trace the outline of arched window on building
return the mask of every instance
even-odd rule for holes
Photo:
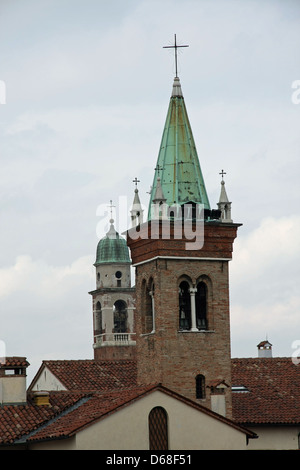
[[[127,332],[127,307],[126,303],[122,300],[117,300],[114,304],[113,308],[114,324],[114,333],[123,333]]]
[[[204,399],[205,397],[205,378],[202,374],[198,374],[195,379],[196,385],[196,398],[199,399]]]
[[[146,328],[148,333],[151,333],[155,328],[155,311],[154,302],[154,283],[152,278],[151,278],[148,284],[147,290],[146,296],[147,294],[146,309]]]
[[[145,334],[153,332],[155,327],[154,324],[154,285],[152,277],[147,284],[147,280],[143,280],[141,289],[142,297],[142,310],[141,314],[142,324],[142,333]]]
[[[201,281],[197,285],[197,289],[195,297],[196,309],[196,325],[199,330],[207,329],[207,287],[205,283]]]
[[[162,407],[158,406],[158,407],[153,408],[149,414],[148,420],[149,430],[149,450],[168,450],[168,419],[166,410]]]
[[[188,282],[186,281],[182,281],[179,286],[179,328],[182,330],[189,330],[191,327],[191,302],[190,291],[189,293],[190,286]]]
[[[94,327],[95,331],[95,335],[99,335],[102,334],[102,311],[101,304],[99,301],[96,303],[95,316],[95,320],[94,318],[95,323]]]

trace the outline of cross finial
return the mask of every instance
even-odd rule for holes
[[[155,168],[155,171],[158,171],[158,177],[160,174],[160,170],[164,170],[162,169],[164,168],[159,165],[158,164]]]
[[[223,176],[226,175],[226,171],[225,173],[223,169],[222,170],[219,174],[222,176],[222,182],[223,180]]]
[[[112,200],[110,200],[110,205],[108,207],[110,208],[111,220],[113,220],[112,217],[112,210],[115,206],[112,204]]]
[[[137,179],[137,177],[135,177],[135,179],[133,181],[135,184],[137,190],[137,183],[141,181]]]
[[[176,33],[174,36],[174,45],[170,46],[165,46],[162,48],[174,48],[175,54],[175,65],[176,77],[178,77],[177,68],[177,49],[183,47],[190,47],[187,45],[177,45],[176,37]]]

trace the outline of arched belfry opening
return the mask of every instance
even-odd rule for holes
[[[196,309],[196,324],[198,329],[201,330],[205,329],[208,327],[207,320],[207,288],[206,284],[202,281],[197,283],[197,288],[195,297]]]
[[[114,333],[126,333],[127,331],[127,305],[125,301],[121,300],[118,300],[114,303],[113,308],[113,313],[114,319],[113,317],[114,325]]]
[[[191,326],[191,305],[190,286],[189,281],[184,280],[179,283],[179,328],[182,330],[190,330]]]

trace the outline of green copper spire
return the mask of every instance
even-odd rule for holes
[[[160,147],[154,179],[152,187],[149,206],[148,218],[150,221],[151,215],[151,206],[156,196],[158,183],[161,187],[161,190],[167,205],[172,206],[175,204],[181,205],[189,202],[200,203],[204,205],[204,209],[210,209],[210,206],[199,161],[195,144],[180,84],[179,78],[175,77],[163,134]]]

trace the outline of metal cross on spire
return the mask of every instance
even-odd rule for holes
[[[112,204],[112,200],[110,200],[110,205],[108,206],[110,209],[111,220],[113,220],[112,214],[113,216],[112,212],[112,209],[115,207],[117,207]]]
[[[175,64],[176,78],[178,77],[177,68],[177,49],[183,47],[190,47],[187,45],[178,45],[176,39],[176,33],[174,36],[174,45],[170,46],[163,46],[163,48],[174,48],[175,54]]]
[[[160,176],[160,170],[164,170],[162,169],[164,168],[159,165],[158,164],[155,168],[155,171],[158,171],[158,176]]]
[[[223,176],[226,175],[226,171],[225,173],[223,169],[222,170],[219,174],[222,176],[222,182],[223,180]]]
[[[137,177],[135,177],[135,179],[133,181],[135,184],[137,190],[137,184],[141,181],[137,179]]]

